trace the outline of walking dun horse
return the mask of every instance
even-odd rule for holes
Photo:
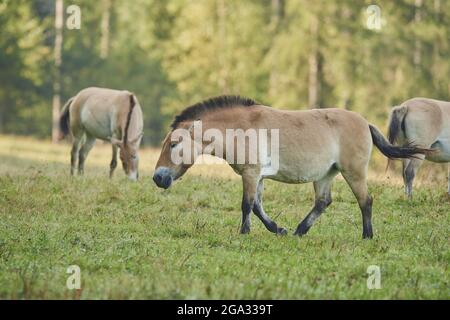
[[[64,105],[60,119],[61,139],[71,131],[73,138],[73,144],[71,152],[71,174],[74,175],[78,159],[78,174],[84,174],[84,163],[88,154],[95,143],[96,138],[112,142],[112,160],[110,164],[110,177],[112,177],[117,164],[117,152],[120,148],[120,157],[124,171],[130,180],[134,181],[138,180],[138,168],[139,160],[138,151],[143,135],[143,117],[140,105],[135,95],[127,91],[121,91],[109,89],[90,87],[81,91]]]
[[[230,165],[236,173],[242,176],[243,188],[241,234],[250,232],[250,215],[252,210],[269,231],[278,234],[286,234],[287,230],[280,227],[265,214],[262,203],[263,179],[270,179],[287,183],[302,183],[313,182],[315,191],[315,204],[307,216],[298,226],[294,234],[300,236],[306,234],[314,222],[331,203],[331,188],[333,179],[340,172],[353,191],[362,213],[363,229],[363,238],[373,238],[371,218],[372,214],[372,200],[367,189],[367,171],[373,143],[388,158],[410,158],[418,154],[427,154],[430,150],[414,147],[413,145],[393,147],[383,136],[378,129],[371,125],[361,116],[353,112],[340,109],[319,109],[303,111],[287,111],[277,110],[257,103],[253,100],[236,96],[224,96],[210,99],[189,107],[176,117],[171,126],[172,130],[165,138],[160,156],[157,162],[153,179],[159,188],[167,188],[187,171],[194,161],[178,163],[173,161],[173,156],[184,142],[171,136],[179,129],[192,131],[196,120],[201,121],[203,130],[212,129],[225,135],[226,130],[250,130],[255,129],[278,130],[279,146],[277,150],[278,158],[278,171],[269,173],[264,170],[273,155],[273,151],[265,150],[268,157],[264,159],[258,155],[257,163],[236,164],[235,157],[223,157]],[[246,154],[253,152],[242,139],[235,144],[229,140],[224,141],[223,150],[246,148]],[[203,139],[198,143],[193,145],[193,156],[204,153],[205,146],[211,142]],[[210,154],[218,156],[216,150],[210,150]],[[193,140],[192,133],[188,138]],[[271,134],[269,140],[275,138]]]
[[[450,102],[441,101],[425,98],[414,98],[404,102],[399,106],[393,108],[390,117],[388,138],[391,143],[403,146],[413,143],[423,148],[433,148],[434,152],[424,155],[419,155],[415,158],[403,160],[403,178],[405,186],[405,192],[411,199],[413,192],[413,182],[419,168],[425,159],[437,163],[450,163],[450,107]],[[450,196],[450,164],[448,170],[448,193]]]

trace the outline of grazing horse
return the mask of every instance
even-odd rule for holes
[[[71,174],[74,175],[78,158],[78,172],[81,176],[84,171],[84,163],[97,138],[112,142],[112,160],[110,164],[110,177],[112,177],[117,164],[117,150],[120,149],[120,157],[124,171],[130,180],[134,181],[138,180],[138,166],[139,162],[138,151],[143,135],[143,117],[140,105],[135,95],[127,91],[121,91],[109,89],[90,87],[81,91],[64,105],[60,119],[61,139],[71,131],[73,138],[73,144],[71,152]]]
[[[425,159],[437,163],[450,163],[450,107],[450,102],[436,100],[425,98],[414,98],[404,102],[399,106],[393,108],[390,117],[388,138],[391,143],[403,146],[413,143],[423,148],[433,148],[434,152],[424,155],[419,155],[415,158],[403,160],[403,178],[405,186],[405,192],[411,200],[413,192],[413,181],[419,168]],[[448,193],[450,196],[450,164],[448,170]]]
[[[243,144],[247,157],[254,151],[253,147],[246,144],[246,139],[240,139],[236,145],[230,145],[237,139],[225,139],[222,150],[227,150],[227,156],[223,157],[243,180],[242,218],[241,233],[245,234],[250,231],[250,215],[252,210],[269,231],[278,234],[286,234],[287,230],[280,227],[265,214],[262,204],[263,180],[270,179],[287,183],[302,183],[313,182],[315,191],[315,205],[306,217],[298,226],[294,235],[305,235],[314,222],[332,201],[331,188],[334,177],[340,172],[350,186],[357,200],[362,213],[363,227],[363,238],[373,238],[371,219],[372,211],[372,199],[368,193],[367,182],[367,171],[373,142],[385,156],[393,158],[408,158],[416,154],[426,153],[428,151],[411,146],[395,147],[388,143],[377,128],[371,125],[362,117],[356,113],[340,109],[319,109],[303,111],[283,111],[261,105],[250,99],[234,96],[225,96],[210,99],[187,108],[176,117],[171,126],[173,130],[165,138],[153,178],[156,184],[162,188],[169,188],[172,182],[182,176],[191,165],[193,161],[173,161],[174,155],[186,151],[179,137],[172,137],[180,129],[195,134],[192,130],[197,120],[201,121],[203,131],[210,129],[225,136],[227,130],[263,130],[271,132],[267,146],[272,144],[272,140],[278,140],[278,148],[257,152],[268,156],[258,156],[255,163],[249,163],[247,158],[243,163],[236,163],[235,155],[229,149],[242,149]],[[205,153],[205,145],[209,145],[211,139],[202,138],[201,142],[193,144],[194,156]],[[277,170],[266,170],[268,165],[272,166],[274,158],[278,160]],[[210,150],[210,155],[219,156],[217,150]],[[191,134],[186,139],[193,139]]]

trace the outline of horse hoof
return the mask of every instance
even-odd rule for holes
[[[303,236],[309,231],[310,227],[306,227],[305,225],[301,224],[300,225],[294,233],[295,236],[301,236],[299,237]]]
[[[305,235],[307,233],[303,233],[298,230],[294,232],[293,235],[296,236],[301,237]]]
[[[245,235],[245,234],[249,234],[250,232],[250,228],[243,228],[240,230],[240,234]]]
[[[363,234],[363,239],[369,239],[369,240],[373,238],[373,234]]]
[[[288,233],[287,229],[283,228],[278,228],[277,232],[277,236],[278,235],[284,236],[288,234]]]

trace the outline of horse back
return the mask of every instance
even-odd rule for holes
[[[259,117],[275,128],[280,128],[280,147],[281,151],[280,158],[295,171],[303,170],[317,173],[316,177],[326,173],[334,166],[345,170],[355,166],[361,168],[361,175],[367,167],[372,149],[372,139],[367,120],[358,114],[344,109],[329,108],[300,111],[281,111],[275,110],[264,117]]]

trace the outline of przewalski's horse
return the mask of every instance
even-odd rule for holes
[[[445,163],[450,162],[450,102],[436,100],[425,98],[414,98],[404,102],[399,106],[393,108],[390,116],[388,137],[390,142],[394,144],[404,146],[413,143],[418,146],[425,148],[433,148],[434,152],[424,155],[417,155],[417,158],[407,159],[403,159],[403,178],[405,186],[405,192],[411,199],[413,191],[413,181],[419,168],[425,159],[437,163]],[[448,193],[450,196],[450,164],[448,170]]]
[[[241,233],[248,233],[250,229],[250,215],[252,210],[270,232],[278,234],[287,234],[286,229],[280,227],[265,214],[262,204],[263,180],[270,179],[287,183],[302,183],[313,182],[315,191],[315,205],[306,217],[297,227],[294,235],[304,235],[320,215],[331,203],[331,188],[334,177],[340,172],[350,186],[357,200],[362,213],[363,227],[363,238],[372,238],[373,234],[371,221],[372,209],[372,198],[368,195],[367,181],[367,171],[373,142],[385,156],[393,158],[406,158],[428,151],[410,146],[404,147],[395,147],[388,143],[379,131],[362,117],[354,112],[337,109],[320,109],[304,111],[282,111],[258,104],[254,100],[233,96],[224,96],[210,99],[187,108],[172,122],[172,130],[164,140],[161,153],[157,163],[153,179],[160,188],[169,188],[172,182],[182,176],[194,161],[179,163],[173,160],[174,154],[179,153],[185,141],[179,142],[179,136],[172,137],[180,129],[191,132],[187,139],[193,139],[196,120],[200,120],[204,131],[212,128],[217,135],[216,140],[221,134],[225,137],[227,130],[264,130],[272,132],[267,145],[272,145],[272,140],[277,138],[275,133],[278,133],[279,146],[277,150],[266,151],[266,159],[259,156],[255,164],[248,163],[236,164],[235,153],[228,156],[230,149],[241,149],[243,143],[247,157],[255,150],[242,139],[233,146],[234,138],[225,140],[221,150],[227,150],[227,156],[223,157],[242,178],[243,184],[242,217]],[[205,153],[203,147],[211,145],[211,136],[193,144],[194,155]],[[275,154],[278,159],[278,169],[274,172],[268,171],[266,167],[273,159]],[[210,150],[210,154],[219,156],[217,150]]]
[[[73,176],[78,161],[78,173],[83,174],[86,157],[94,145],[96,138],[112,142],[112,160],[110,164],[110,176],[111,178],[117,165],[117,149],[120,148],[120,158],[125,172],[129,179],[134,181],[138,180],[138,168],[139,160],[138,151],[143,134],[143,117],[140,105],[135,95],[131,92],[91,87],[81,91],[64,105],[60,119],[60,129],[63,137],[71,131],[73,138],[73,144],[71,152],[71,172]]]

